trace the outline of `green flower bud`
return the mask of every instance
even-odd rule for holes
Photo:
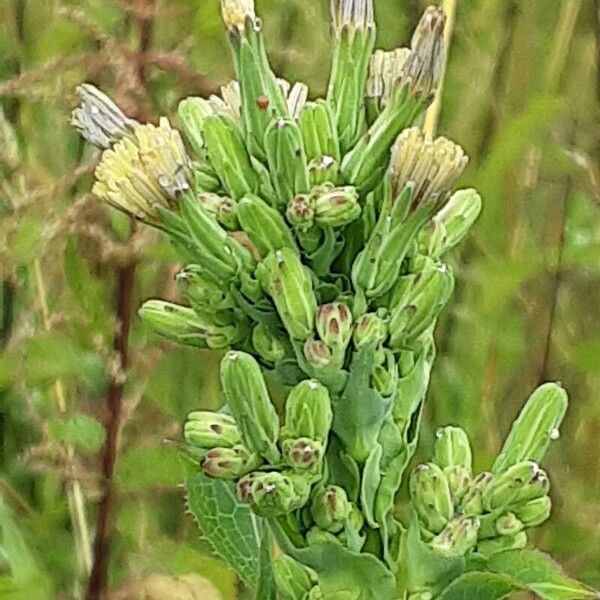
[[[493,473],[499,473],[518,463],[527,460],[538,462],[543,459],[552,440],[557,439],[559,433],[558,429],[564,417],[568,403],[567,394],[560,385],[553,383],[546,383],[535,390],[529,399],[514,423],[503,447],[493,467]]]
[[[372,0],[357,2],[349,0],[331,2],[331,14],[333,30],[335,37],[335,46],[332,70],[327,96],[327,100],[333,109],[342,154],[346,153],[349,148],[353,147],[364,128],[364,91],[368,74],[369,60],[375,43],[376,29],[374,20]]]
[[[314,201],[312,197],[306,194],[301,194],[292,199],[288,204],[286,214],[288,221],[296,228],[301,231],[306,231],[312,227],[314,223],[315,212],[314,207]]]
[[[287,247],[271,254],[259,265],[258,274],[261,284],[273,299],[274,303],[288,333],[294,339],[302,341],[307,339],[313,331],[316,311],[317,306],[310,275],[302,263],[297,253]]]
[[[286,354],[286,350],[284,341],[274,334],[264,324],[257,324],[252,331],[252,343],[254,348],[260,357],[267,362],[274,363],[284,358]]]
[[[239,479],[236,485],[236,494],[240,502],[246,503],[250,502],[252,487],[253,483],[256,478],[260,473],[258,472],[251,472],[244,476]]]
[[[327,183],[332,184],[338,183],[340,166],[338,162],[329,155],[327,155],[311,160],[308,165],[309,178],[311,187],[319,186]]]
[[[453,465],[448,467],[443,468],[443,471],[448,483],[455,505],[460,504],[463,498],[469,489],[471,484],[471,471],[460,465]]]
[[[412,216],[405,222],[395,222],[392,217],[383,211],[378,222],[372,230],[366,243],[358,254],[352,266],[352,280],[355,288],[364,292],[368,298],[378,298],[390,290],[396,282],[400,273],[400,269],[403,262],[414,243],[415,237],[425,222],[423,215],[418,213]],[[407,196],[411,197],[409,188]]]
[[[309,365],[314,369],[318,370],[327,368],[334,365],[334,357],[331,350],[323,341],[312,338],[308,338],[303,347],[304,356]]]
[[[252,0],[221,0],[224,20],[230,32],[230,41],[233,49],[236,78],[239,83],[239,98],[242,127],[245,132],[251,154],[261,161],[265,162],[265,132],[274,118],[287,116],[289,112],[284,90],[277,80],[270,67],[265,50],[261,24],[255,16]]]
[[[204,157],[206,151],[202,132],[205,119],[209,116],[214,114],[215,112],[209,101],[199,97],[188,97],[180,102],[178,108],[178,114],[182,130],[186,139],[197,157]]]
[[[294,119],[282,119],[273,121],[266,131],[265,136],[265,147],[267,155],[268,164],[272,177],[273,184],[279,203],[285,205],[299,194],[309,193],[310,187],[307,160],[300,131]]]
[[[482,206],[481,196],[473,189],[466,189],[455,192],[447,203],[434,217],[433,221],[444,234],[442,240],[437,243],[438,248],[437,255],[438,256],[448,251],[457,245],[465,236],[479,216]]]
[[[413,505],[422,522],[425,529],[430,532],[436,534],[441,532],[452,517],[454,512],[454,508],[450,491],[447,481],[441,469],[435,463],[421,464],[414,470],[410,482],[410,489]]]
[[[516,517],[522,522],[525,527],[534,527],[541,524],[549,518],[551,513],[552,503],[550,497],[546,495],[521,504],[513,508]]]
[[[326,387],[314,380],[304,380],[294,387],[287,396],[285,411],[285,424],[282,428],[281,435],[282,439],[288,439],[307,438],[318,441],[324,445],[328,437],[333,417],[329,392]]]
[[[258,467],[261,461],[256,454],[251,454],[244,446],[238,445],[231,448],[214,448],[208,451],[204,456],[201,466],[203,473],[209,477],[223,479],[236,479],[242,475]]]
[[[523,523],[518,519],[514,513],[509,512],[503,515],[502,515],[496,519],[495,525],[497,533],[502,536],[506,535],[511,536],[520,532],[523,528]]]
[[[238,218],[243,229],[248,235],[262,257],[266,256],[271,252],[287,248],[297,253],[297,248],[292,234],[280,213],[256,196],[246,196],[239,201],[238,208]]]
[[[310,490],[310,486],[304,477],[292,474],[285,474],[278,472],[258,472],[251,480],[250,490],[247,494],[248,501],[255,513],[264,517],[276,517],[297,509],[303,506],[307,501]]]
[[[184,438],[188,444],[202,448],[210,448],[221,447],[229,448],[241,443],[241,433],[233,417],[226,414],[207,411],[196,411],[189,414],[184,427]]]
[[[303,600],[315,584],[316,579],[307,568],[287,555],[283,554],[278,559],[273,562],[273,570],[278,592],[282,600]]]
[[[329,486],[317,492],[313,498],[311,506],[311,512],[316,525],[323,530],[338,534],[342,529],[351,512],[351,504],[348,500],[345,491],[340,486]]]
[[[201,192],[196,197],[201,206],[216,219],[219,224],[229,230],[236,230],[239,226],[236,214],[237,208],[235,201],[230,198],[213,193]]]
[[[391,348],[414,349],[419,337],[432,326],[452,293],[454,285],[454,278],[452,272],[443,264],[435,272],[428,286],[419,294],[412,298],[411,304],[399,310],[393,310],[390,322],[390,344]]]
[[[483,491],[482,498],[484,507],[491,511],[498,510],[546,495],[549,489],[549,482],[546,475],[534,461],[524,461],[511,467],[496,477],[488,487]]]
[[[341,544],[341,540],[337,536],[332,533],[315,526],[308,531],[306,535],[306,541],[309,546],[321,544],[326,543],[332,543]]]
[[[492,539],[479,540],[477,547],[477,551],[488,558],[495,554],[508,550],[521,549],[525,547],[527,543],[527,534],[523,531],[511,536],[502,536]]]
[[[339,302],[334,302],[320,306],[317,311],[316,324],[316,328],[319,335],[323,342],[332,349],[344,351],[350,340],[352,333],[352,314],[349,308],[346,304]]]
[[[358,349],[364,346],[373,344],[377,346],[381,344],[387,336],[387,325],[383,318],[374,313],[366,313],[357,320],[354,330],[353,339],[355,348]]]
[[[227,233],[217,222],[215,218],[210,214],[193,197],[182,197],[180,201],[181,215],[193,244],[201,265],[215,282],[221,281],[228,282],[234,279],[240,269],[252,270],[254,266],[254,261],[248,251],[232,238]]]
[[[277,445],[279,434],[279,419],[271,402],[263,376],[259,366],[255,359],[248,354],[240,352],[229,352],[221,362],[221,383],[229,407],[242,432],[242,438],[245,444],[251,451],[256,452],[273,464],[277,463],[280,457]]]
[[[479,523],[477,518],[470,518],[460,515],[450,520],[442,532],[433,539],[430,544],[436,550],[448,556],[463,556],[472,550],[476,546]]]
[[[245,320],[234,324],[225,313],[222,317],[216,314],[201,314],[190,308],[159,300],[149,300],[144,303],[138,312],[140,318],[150,326],[156,333],[176,342],[197,347],[218,349],[225,348],[242,340],[247,334]]]
[[[339,142],[335,122],[335,118],[328,102],[322,99],[315,102],[307,102],[299,113],[298,122],[308,162],[315,160],[320,160],[325,156],[330,156],[332,160],[339,161],[340,157]]]
[[[434,448],[434,461],[443,469],[453,466],[462,466],[470,475],[472,467],[472,454],[469,440],[467,435],[461,428],[448,426],[437,430]]]
[[[183,296],[191,305],[194,309],[202,311],[220,311],[235,307],[235,302],[225,287],[213,281],[207,277],[204,270],[201,266],[192,264],[187,266],[176,275],[176,281]]]
[[[482,496],[485,490],[489,487],[493,480],[493,475],[487,472],[483,472],[474,478],[462,498],[460,505],[460,511],[467,516],[475,516],[480,515],[483,511],[483,507]]]
[[[283,456],[289,466],[295,469],[305,470],[310,469],[319,464],[324,454],[324,449],[321,442],[307,438],[301,438],[295,439],[291,438],[289,439],[284,439],[281,444]]]
[[[361,212],[358,193],[355,188],[349,186],[333,188],[328,184],[324,184],[311,193],[315,199],[314,203],[315,209],[315,220],[318,225],[325,227],[342,227],[350,223],[359,217]]]
[[[383,350],[383,360],[381,364],[375,366],[371,378],[371,386],[375,389],[384,397],[389,397],[393,395],[397,387],[399,376],[398,365],[395,356],[392,351],[387,348]]]
[[[207,154],[226,191],[236,201],[248,194],[256,194],[259,190],[259,180],[247,150],[243,136],[238,125],[232,118],[225,114],[213,114],[204,119],[202,132]]]

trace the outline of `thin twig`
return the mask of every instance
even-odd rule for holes
[[[126,372],[129,360],[129,332],[131,326],[136,263],[134,259],[117,270],[116,288],[117,300],[116,313],[118,328],[112,347],[119,362],[119,375],[112,377],[106,399],[108,418],[105,426],[106,438],[102,454],[102,473],[104,481],[104,491],[98,509],[93,557],[93,565],[85,600],[105,600],[108,596],[108,572],[111,542],[114,525],[114,509],[116,492],[113,479],[119,448],[119,442],[123,421],[123,397],[125,378],[121,375]],[[136,4],[147,9],[135,14],[138,22],[140,37],[137,54],[127,67],[132,69],[133,79],[125,76],[121,77],[121,84],[129,88],[123,91],[128,95],[138,97],[140,92],[146,97],[146,69],[139,57],[144,55],[150,50],[153,34],[154,0],[149,0]],[[141,117],[144,110],[139,101],[135,107],[138,114],[131,116]],[[130,236],[135,234],[135,225],[132,221]],[[130,89],[134,84],[138,86],[137,90]]]
[[[423,129],[425,133],[431,137],[435,135],[441,111],[445,78],[447,67],[450,44],[456,20],[457,0],[443,0],[442,7],[446,15],[446,26],[444,32],[444,44],[445,50],[441,76],[437,91],[433,102],[426,114]]]

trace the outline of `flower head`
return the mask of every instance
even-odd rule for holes
[[[339,36],[340,32],[346,27],[363,31],[375,27],[373,5],[372,0],[331,0],[330,5],[330,9],[332,24],[335,34]]]
[[[247,17],[253,20],[257,17],[255,15],[254,0],[221,0],[221,7],[223,20],[226,27],[229,31],[243,31]]]
[[[172,208],[177,195],[189,188],[190,164],[179,132],[173,129],[166,119],[161,119],[159,127],[149,124],[137,126],[131,138],[123,138],[110,149],[105,151],[95,173],[97,180],[93,188],[93,193],[103,200],[137,218],[155,224],[159,222],[157,207]]]
[[[110,98],[93,85],[89,84],[81,84],[76,90],[81,100],[81,104],[72,111],[71,122],[80,133],[88,142],[97,147],[103,149],[109,148],[122,137],[132,133],[138,124],[135,120],[128,118]]]
[[[416,29],[411,42],[411,52],[403,66],[402,73],[402,79],[410,82],[411,91],[428,99],[435,93],[441,77],[444,59],[444,42],[443,37],[446,20],[446,16],[442,9],[430,5],[423,15]]]
[[[458,178],[462,173],[468,162],[468,158],[460,146],[443,137],[433,140],[426,137],[419,128],[415,127],[405,130],[397,139],[393,148],[390,169],[393,191],[396,196],[401,193],[405,186],[410,183],[414,185],[413,202],[420,202],[430,199],[434,202],[444,197]]]
[[[377,101],[381,110],[386,105],[395,87],[403,72],[403,68],[411,52],[409,48],[399,48],[388,52],[379,49],[374,52],[370,60],[369,77],[367,84],[366,97]]]

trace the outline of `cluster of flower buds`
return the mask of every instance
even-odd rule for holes
[[[104,151],[96,170],[95,194],[102,200],[166,233],[184,267],[176,276],[181,303],[148,300],[139,315],[151,329],[170,340],[201,348],[229,350],[221,364],[221,381],[226,405],[220,413],[193,411],[183,431],[191,452],[207,477],[224,480],[255,513],[281,525],[280,536],[306,553],[281,558],[275,572],[283,598],[323,598],[317,559],[307,549],[339,548],[388,573],[395,569],[394,555],[402,530],[394,516],[394,499],[416,445],[434,352],[434,326],[454,287],[454,277],[443,256],[465,236],[482,208],[475,190],[453,190],[468,161],[462,149],[444,137],[429,139],[418,126],[438,87],[444,58],[444,13],[434,6],[426,10],[408,48],[376,51],[373,0],[330,0],[334,54],[327,98],[309,101],[306,85],[283,82],[271,70],[253,0],[221,0],[222,14],[233,52],[236,80],[222,87],[220,96],[186,98],[179,104],[177,130],[163,117],[157,125],[134,122],[97,89],[87,84],[78,89],[83,103],[73,112],[73,122],[86,139]],[[537,466],[547,448],[548,436],[532,435],[551,420],[550,408],[524,414],[491,472],[474,477],[468,440],[459,428],[443,428],[436,444],[434,461],[415,470],[410,484],[423,539],[442,553],[458,555],[523,542],[523,530],[544,520],[549,510],[547,478]],[[272,399],[275,390],[287,396],[283,412]]]
[[[491,471],[473,475],[471,449],[466,433],[458,427],[446,427],[438,430],[432,462],[421,465],[413,471],[410,484],[413,506],[418,516],[422,537],[433,549],[450,556],[463,556],[474,551],[486,556],[508,549],[523,548],[528,540],[526,530],[544,522],[550,515],[549,479],[538,463],[544,456],[552,439],[556,439],[559,425],[566,410],[566,395],[560,386],[546,383],[534,392],[515,423]]]
[[[239,500],[250,504],[258,515],[274,517],[305,506],[309,499],[312,484],[320,480],[323,473],[325,454],[333,417],[329,392],[323,385],[313,380],[303,380],[291,390],[286,401],[284,422],[282,427],[271,399],[259,363],[248,353],[231,351],[225,356],[221,365],[221,381],[230,414],[199,411],[190,413],[184,428],[184,435],[193,455],[199,457],[202,471],[209,477],[235,480]]]

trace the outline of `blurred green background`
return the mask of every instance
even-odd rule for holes
[[[1,0],[0,15],[0,598],[68,598],[84,596],[92,555],[86,544],[99,531],[96,549],[105,561],[94,573],[101,583],[106,571],[111,599],[228,599],[245,597],[234,576],[212,555],[185,511],[177,446],[182,421],[189,410],[220,404],[214,371],[219,355],[174,347],[149,335],[135,318],[135,309],[148,297],[176,298],[173,275],[177,268],[168,245],[158,235],[103,207],[89,193],[97,154],[85,146],[67,122],[77,83],[90,80],[115,97],[129,115],[150,120],[173,112],[182,96],[215,92],[233,73],[216,0]],[[571,396],[571,409],[547,464],[553,480],[554,517],[535,534],[537,543],[564,563],[568,572],[598,587],[600,583],[600,133],[599,107],[600,5],[599,0],[458,0],[439,131],[464,146],[472,160],[461,184],[479,188],[486,207],[468,242],[453,257],[459,285],[438,329],[438,353],[420,451],[426,454],[437,425],[462,424],[474,438],[478,467],[486,468],[524,399],[540,381],[561,380]],[[307,81],[314,96],[324,92],[330,67],[326,0],[258,0],[274,69],[286,79]],[[381,48],[405,45],[426,3],[415,0],[375,0]],[[88,597],[102,597],[102,582]]]

